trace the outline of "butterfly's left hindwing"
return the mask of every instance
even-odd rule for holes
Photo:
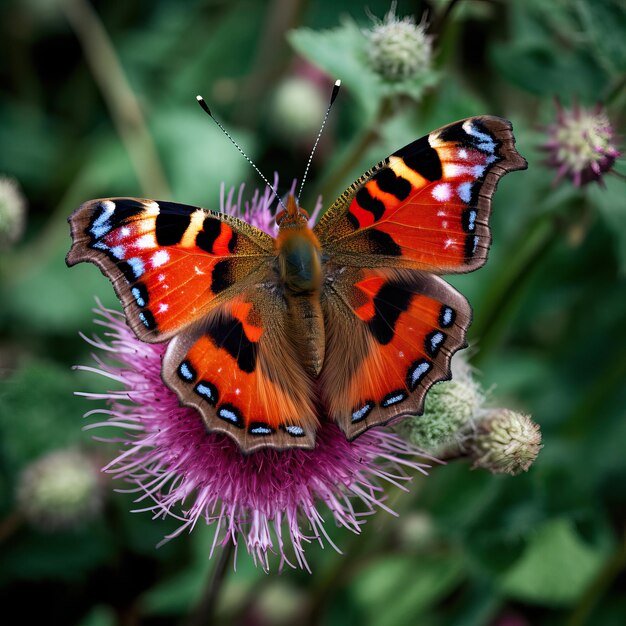
[[[133,198],[110,198],[86,202],[70,216],[73,244],[66,260],[69,267],[81,261],[93,261],[111,281],[124,307],[129,324],[139,338],[149,342],[164,341],[206,314],[211,308],[240,292],[258,273],[266,270],[268,260],[273,252],[273,239],[239,219],[187,205]]]
[[[330,266],[323,292],[322,303],[325,316],[327,339],[325,360],[321,375],[322,396],[330,417],[338,423],[350,440],[372,426],[384,424],[400,416],[422,414],[425,393],[436,382],[450,378],[450,359],[455,352],[465,346],[465,333],[471,319],[471,310],[465,298],[442,279],[419,271],[390,269],[378,270]]]

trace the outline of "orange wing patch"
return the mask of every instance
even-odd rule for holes
[[[248,452],[263,447],[310,447],[314,445],[317,420],[312,397],[312,385],[286,341],[287,337],[279,332],[279,326],[271,322],[267,324],[262,313],[264,308],[268,317],[278,319],[276,307],[283,306],[279,299],[272,300],[271,294],[256,292],[252,298],[238,298],[224,305],[195,327],[178,335],[170,342],[163,364],[162,375],[166,383],[176,392],[183,403],[198,409],[209,429],[226,433],[236,439],[244,451]]]
[[[471,311],[464,297],[438,277],[407,270],[359,270],[355,269],[331,274],[332,278],[325,287],[323,302],[327,323],[326,361],[321,376],[323,399],[331,416],[351,439],[372,426],[383,424],[404,415],[421,413],[426,392],[434,382],[450,378],[449,362],[454,352],[465,346],[465,331],[470,321]],[[347,345],[345,337],[351,337]]]

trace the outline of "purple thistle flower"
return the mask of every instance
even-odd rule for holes
[[[211,555],[216,547],[231,542],[237,547],[242,542],[254,561],[267,571],[270,567],[269,552],[278,553],[280,570],[285,564],[310,570],[304,552],[305,544],[312,541],[327,542],[338,550],[327,533],[319,502],[329,511],[337,525],[358,533],[366,517],[380,508],[393,513],[385,504],[384,483],[406,490],[407,470],[425,473],[428,466],[415,459],[427,456],[393,433],[384,429],[371,429],[350,443],[335,424],[324,420],[318,432],[315,449],[310,450],[296,449],[285,450],[263,449],[244,455],[236,442],[226,435],[207,431],[201,417],[194,409],[181,406],[175,394],[163,383],[160,372],[166,344],[149,344],[139,341],[126,324],[124,314],[98,306],[95,323],[106,329],[105,339],[82,337],[94,347],[110,356],[110,361],[93,354],[97,367],[79,367],[107,377],[121,384],[123,389],[101,393],[81,393],[84,397],[106,401],[108,407],[88,412],[87,416],[99,414],[107,418],[86,428],[113,427],[125,434],[105,440],[121,445],[122,451],[104,470],[132,484],[130,491],[138,494],[136,501],[149,503],[142,510],[151,511],[156,518],[174,515],[183,523],[167,540],[202,521],[215,527]],[[243,207],[243,214],[251,223],[267,232],[272,232],[274,198],[268,189]],[[235,201],[233,190],[222,201],[222,210],[233,215],[242,209],[241,188]]]
[[[548,153],[548,164],[558,170],[555,183],[564,177],[570,178],[577,187],[596,181],[603,183],[602,176],[611,170],[616,160],[621,154],[614,145],[617,139],[606,112],[599,103],[592,111],[575,104],[572,109],[564,109],[558,100],[556,101],[557,113],[557,121],[548,130],[550,138],[542,147]]]
[[[262,194],[256,189],[251,200],[242,201],[242,197],[246,184],[240,184],[235,200],[235,188],[231,188],[226,196],[223,183],[220,190],[220,211],[229,215],[238,217],[265,232],[271,236],[275,236],[278,230],[275,221],[276,210],[274,206],[276,198],[271,189],[267,186]],[[318,198],[309,220],[309,226],[313,227],[316,222],[322,207],[321,197]],[[278,189],[278,176],[275,172],[273,185],[274,189]],[[294,180],[290,189],[290,194],[295,194],[296,180]]]

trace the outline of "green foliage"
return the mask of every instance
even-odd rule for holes
[[[573,605],[592,582],[607,556],[606,551],[600,547],[591,546],[584,542],[573,527],[571,521],[566,519],[554,519],[538,528],[530,538],[522,556],[501,579],[502,590],[511,597],[527,602],[550,606]]]
[[[72,393],[116,388],[118,383],[69,368],[88,361],[89,349],[77,334],[99,332],[91,322],[94,295],[113,308],[119,307],[110,286],[94,266],[67,269],[63,260],[69,246],[66,218],[82,201],[106,195],[150,196],[163,187],[171,199],[218,209],[221,188],[246,183],[246,194],[261,185],[253,171],[193,101],[199,92],[265,174],[280,173],[282,193],[303,171],[310,146],[277,137],[266,124],[276,87],[284,78],[314,76],[316,88],[340,78],[344,84],[313,164],[308,191],[328,204],[364,170],[402,145],[450,121],[487,112],[512,120],[518,145],[530,169],[504,178],[495,197],[491,224],[493,239],[489,262],[480,271],[450,279],[474,307],[470,362],[478,367],[477,380],[497,404],[532,415],[542,428],[544,449],[526,475],[499,478],[456,461],[414,478],[410,493],[391,492],[387,503],[400,513],[398,519],[383,513],[369,520],[361,536],[353,537],[344,529],[329,530],[344,554],[307,546],[313,574],[285,569],[275,599],[290,588],[301,602],[298,622],[322,624],[492,626],[510,614],[533,626],[621,625],[626,608],[623,592],[626,491],[625,353],[626,196],[623,177],[607,174],[602,185],[574,186],[545,164],[540,146],[556,116],[555,103],[603,104],[618,136],[626,135],[626,11],[621,0],[397,3],[396,15],[413,14],[418,23],[427,7],[433,44],[433,67],[411,80],[387,82],[370,68],[365,30],[373,25],[364,8],[347,1],[298,3],[293,15],[279,15],[281,4],[247,0],[92,4],[144,115],[146,130],[165,180],[151,179],[127,149],[140,135],[127,106],[113,112],[109,96],[123,89],[110,70],[97,80],[61,2],[30,1],[2,6],[2,87],[0,98],[0,173],[17,179],[29,205],[24,239],[0,253],[0,600],[19,607],[22,622],[90,626],[133,623],[160,624],[180,622],[200,600],[218,560],[208,560],[213,531],[201,525],[156,549],[157,544],[180,525],[128,510],[150,505],[114,491],[128,487],[103,475],[107,497],[99,518],[71,531],[45,533],[27,525],[16,509],[16,486],[21,470],[47,452],[75,446],[86,450],[105,466],[120,445],[93,443],[80,415],[98,405]],[[259,597],[277,581],[256,569],[239,545],[236,573],[228,571],[218,604],[216,624],[270,623]],[[401,524],[417,515],[427,520],[429,531],[417,539]],[[390,8],[387,1],[375,0],[367,5],[381,19]],[[623,157],[613,169],[625,175]]]

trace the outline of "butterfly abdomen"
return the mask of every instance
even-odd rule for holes
[[[277,243],[277,249],[280,278],[288,308],[288,322],[290,335],[306,371],[313,377],[317,377],[322,367],[324,356],[324,329],[323,316],[320,304],[320,292],[322,280],[321,256],[319,241],[304,222],[301,228],[291,228],[280,231]]]

